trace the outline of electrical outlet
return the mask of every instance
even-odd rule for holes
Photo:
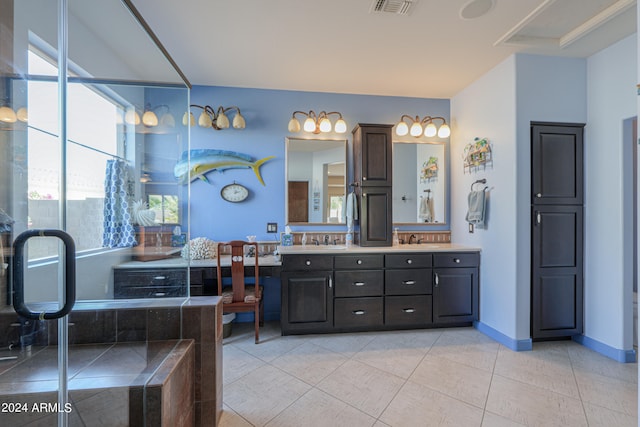
[[[474,233],[474,225],[473,223],[469,223],[469,233]]]
[[[267,233],[277,233],[277,223],[267,223]]]

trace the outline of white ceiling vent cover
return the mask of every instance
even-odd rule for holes
[[[388,13],[400,15],[410,15],[412,11],[415,7],[418,1],[419,0],[374,0],[371,6],[370,13]]]

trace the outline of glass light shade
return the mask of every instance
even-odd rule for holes
[[[321,119],[319,124],[319,128],[321,132],[330,132],[332,128],[332,125],[329,119],[325,117]]]
[[[142,122],[145,126],[152,127],[157,126],[158,124],[158,118],[156,114],[152,111],[145,111],[142,117]]]
[[[0,121],[7,123],[12,123],[16,122],[17,118],[15,112],[10,107],[4,106],[0,108]]]
[[[235,116],[232,122],[232,125],[234,129],[244,129],[246,126],[246,122],[243,116],[242,116],[239,111]]]
[[[164,126],[174,128],[175,126],[175,119],[172,114],[168,113],[165,113],[160,119],[160,124]]]
[[[403,120],[396,125],[396,129],[395,131],[398,136],[404,136],[408,134],[409,130],[409,127]]]
[[[336,122],[334,129],[336,133],[344,133],[346,132],[347,128],[346,122],[341,118]]]
[[[128,109],[125,115],[125,122],[130,125],[139,125],[140,123],[140,118],[139,114],[134,110],[136,109]]]
[[[20,107],[16,113],[16,115],[18,120],[25,123],[28,122],[28,111],[26,107]]]
[[[439,128],[438,133],[438,137],[442,138],[446,138],[450,136],[451,130],[450,132],[450,127],[445,123]]]
[[[410,129],[410,134],[415,137],[417,137],[421,135],[422,133],[422,128],[419,122],[417,122],[417,121],[413,123]]]
[[[204,128],[208,128],[212,127],[212,121],[208,114],[203,110],[198,119],[198,124],[199,126]]]
[[[220,111],[217,118],[216,122],[216,126],[220,129],[225,129],[229,128],[230,123],[228,118],[224,113],[224,111]]]
[[[432,137],[436,135],[437,131],[437,129],[434,123],[430,122],[425,128],[424,132],[424,136],[428,137]]]
[[[296,133],[300,131],[301,127],[300,122],[294,117],[292,117],[288,124],[288,131],[294,133]]]
[[[316,123],[314,119],[310,117],[308,117],[305,121],[303,127],[303,129],[307,132],[314,132],[316,128]]]

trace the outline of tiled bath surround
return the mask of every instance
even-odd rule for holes
[[[140,425],[145,418],[148,425],[192,425],[215,426],[221,413],[222,397],[222,314],[218,297],[193,297],[185,303],[180,299],[174,299],[101,302],[79,302],[70,316],[70,396],[73,406],[70,419],[93,426],[92,417],[112,418],[116,425],[120,416],[125,425]],[[0,331],[6,332],[2,335],[0,356],[17,355],[18,360],[1,362],[0,369],[0,402],[18,401],[55,402],[57,385],[56,344],[57,321],[38,321],[30,354],[19,349],[8,350],[11,341],[15,342],[20,326],[17,316],[11,309],[5,309],[0,315]],[[31,422],[37,419],[47,423],[47,414],[32,414]],[[16,422],[7,424],[2,413],[1,425],[21,425]]]

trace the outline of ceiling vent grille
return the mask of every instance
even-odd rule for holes
[[[370,12],[373,13],[388,13],[400,15],[409,15],[415,7],[417,0],[373,0]]]

